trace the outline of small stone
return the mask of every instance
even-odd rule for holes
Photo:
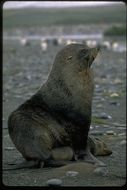
[[[107,119],[111,119],[112,118],[109,114],[107,117]]]
[[[111,116],[106,114],[107,113],[102,112],[99,117],[102,119],[111,119],[112,117]]]
[[[124,127],[117,127],[117,129],[122,130],[126,130],[126,128]]]
[[[99,128],[101,126],[95,126],[95,128]]]
[[[127,134],[125,133],[122,133],[118,134],[118,136],[125,136]]]
[[[126,140],[122,140],[120,143],[120,145],[125,145],[126,144]]]
[[[110,97],[119,97],[119,94],[117,93],[114,93],[110,94]]]
[[[90,125],[90,129],[93,129],[92,125],[91,127]]]
[[[95,88],[99,88],[101,86],[97,84],[96,83]]]
[[[32,76],[31,75],[27,75],[26,78],[29,80],[31,80]]]
[[[74,177],[78,175],[79,173],[80,172],[72,171],[67,171],[66,174],[66,176],[70,177]]]
[[[111,123],[116,127],[125,127],[126,129],[126,124],[115,123]]]
[[[121,84],[122,82],[122,80],[118,79],[116,79],[112,82],[115,84]]]
[[[10,150],[8,151],[15,150],[15,148],[13,147],[5,147],[5,150]]]
[[[15,98],[22,98],[22,96],[20,95],[14,95]]]
[[[111,131],[106,131],[106,134],[109,135],[115,135],[117,134],[113,132],[115,131],[109,130]]]
[[[62,180],[55,178],[53,179],[51,179],[46,182],[47,185],[50,186],[61,186],[62,184]]]
[[[102,104],[99,104],[95,107],[100,108],[104,107],[103,106]]]
[[[121,104],[118,102],[114,101],[109,103],[112,105],[119,106]]]
[[[97,167],[94,171],[95,174],[102,176],[107,176],[108,172],[107,168],[105,167]]]
[[[103,124],[103,127],[107,127],[106,128],[111,126],[107,124]]]
[[[102,131],[91,131],[90,134],[93,135],[103,135],[105,133]]]

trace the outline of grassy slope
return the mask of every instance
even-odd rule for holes
[[[94,24],[101,23],[124,23],[125,21],[125,11],[126,9],[124,3],[121,7],[121,5],[113,6],[92,7],[77,8],[59,9],[26,9],[8,10],[4,10],[3,13],[3,25],[5,28],[24,27],[33,27],[47,25],[53,25],[66,24],[64,25],[73,24],[84,24],[89,23],[87,24],[94,23]]]

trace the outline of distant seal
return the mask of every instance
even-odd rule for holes
[[[23,156],[27,161],[34,161],[39,163],[41,162],[47,165],[62,165],[62,161],[66,161],[82,159],[86,160],[94,160],[94,162],[98,162],[96,158],[91,154],[89,149],[87,145],[88,135],[89,130],[91,121],[91,113],[92,101],[94,86],[94,79],[92,70],[91,65],[95,58],[99,50],[98,48],[90,48],[85,45],[81,44],[71,44],[66,46],[61,50],[57,54],[53,65],[51,71],[47,80],[35,95],[34,95],[28,100],[16,109],[10,116],[8,120],[8,127],[10,136],[12,140],[16,147]]]

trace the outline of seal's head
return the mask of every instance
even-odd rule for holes
[[[66,46],[60,51],[59,51],[57,55],[55,60],[55,64],[59,65],[59,69],[61,67],[63,70],[62,66],[65,67],[70,70],[71,69],[78,71],[86,70],[90,69],[90,67],[92,63],[96,57],[98,53],[99,49],[100,48],[94,47],[96,48],[90,48],[87,46],[83,44],[71,44]]]

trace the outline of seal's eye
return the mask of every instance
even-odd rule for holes
[[[89,57],[89,50],[83,49],[81,49],[78,53],[78,58],[83,59],[88,59]]]
[[[69,60],[73,59],[72,58],[72,56],[70,56],[66,59]]]

